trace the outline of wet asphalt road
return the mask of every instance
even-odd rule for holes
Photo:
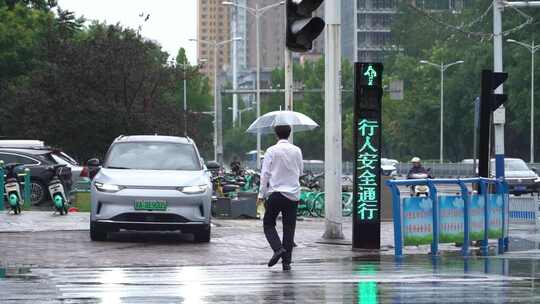
[[[536,303],[540,302],[540,291],[537,287],[539,275],[535,271],[540,268],[540,261],[525,259],[488,259],[476,258],[464,259],[456,256],[444,257],[434,260],[426,256],[408,257],[400,262],[389,256],[383,257],[372,256],[359,259],[302,262],[293,264],[292,272],[282,272],[280,268],[268,268],[262,265],[235,265],[215,266],[99,268],[8,268],[0,282],[0,298],[2,303]]]
[[[192,243],[189,236],[172,233],[128,233],[112,234],[110,242],[90,242],[87,231],[33,231],[0,233],[0,303],[249,303],[540,303],[540,292],[537,288],[540,276],[540,234],[525,229],[513,231],[510,241],[510,252],[502,256],[461,258],[455,251],[459,248],[446,246],[443,256],[434,260],[427,253],[428,247],[408,247],[404,261],[395,261],[391,247],[376,256],[350,250],[350,245],[329,245],[318,242],[324,226],[323,220],[304,220],[298,224],[293,270],[284,274],[279,266],[269,269],[265,264],[269,257],[268,246],[264,238],[260,221],[242,220],[216,221],[212,233],[212,242],[208,244]],[[392,232],[388,223],[383,223],[383,244],[391,244]],[[343,231],[351,231],[350,223],[346,223]]]

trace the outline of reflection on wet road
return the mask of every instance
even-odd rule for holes
[[[0,302],[5,303],[212,303],[226,302],[231,303],[509,303],[529,303],[540,302],[540,293],[535,287],[537,278],[536,269],[540,269],[540,261],[513,259],[482,259],[472,258],[467,260],[457,257],[445,257],[435,260],[425,256],[407,258],[399,263],[389,257],[374,258],[354,261],[321,261],[310,263],[296,263],[290,273],[283,273],[280,268],[270,269],[262,265],[237,265],[194,267],[90,268],[47,269],[15,268],[0,269]]]

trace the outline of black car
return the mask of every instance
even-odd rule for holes
[[[5,164],[12,163],[18,163],[24,165],[21,167],[30,169],[31,177],[31,202],[34,206],[40,204],[50,199],[48,188],[48,184],[54,173],[47,169],[48,166],[58,164],[58,163],[52,155],[56,152],[51,149],[42,148],[38,149],[26,148],[0,148],[0,158]],[[71,192],[72,182],[72,175],[70,167],[65,167],[62,171],[60,178],[64,185],[66,193]]]

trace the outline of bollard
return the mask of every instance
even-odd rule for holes
[[[461,190],[461,194],[464,201],[464,240],[462,250],[462,256],[469,256],[470,234],[470,201],[468,189],[463,181],[458,179],[458,183]]]
[[[428,179],[427,182],[430,192],[430,197],[432,201],[432,231],[433,235],[431,247],[431,255],[435,256],[439,255],[438,247],[439,243],[440,233],[439,220],[440,220],[438,196],[437,195],[437,190],[435,186],[432,181]]]
[[[31,183],[30,176],[31,178],[31,173],[29,168],[25,168],[24,171],[24,207],[26,208],[30,208],[31,198]]]
[[[489,205],[489,185],[485,180],[481,180],[480,184],[481,194],[482,196],[483,194],[484,204],[484,238],[482,242],[481,249],[484,256],[488,256],[489,244],[488,245],[489,237],[489,214],[490,210]]]
[[[391,186],[392,195],[393,199],[392,200],[393,209],[392,211],[394,228],[394,241],[395,257],[403,257],[403,247],[402,218],[401,203],[400,196],[400,192],[397,186],[390,183],[390,181],[387,181],[387,185]],[[354,213],[353,211],[353,216],[355,216]]]
[[[0,160],[0,211],[3,211],[4,209],[4,189],[5,191],[4,182],[5,182],[4,175],[4,161],[2,160]]]

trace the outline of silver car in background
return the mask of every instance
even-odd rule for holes
[[[161,136],[121,136],[114,141],[109,149],[102,167],[92,181],[91,190],[91,211],[90,238],[95,241],[106,240],[108,232],[115,232],[121,229],[130,230],[176,230],[193,234],[196,242],[208,242],[210,238],[210,210],[212,190],[210,175],[204,165],[194,142],[188,138]],[[93,159],[88,161],[88,166],[100,166],[99,160]]]

